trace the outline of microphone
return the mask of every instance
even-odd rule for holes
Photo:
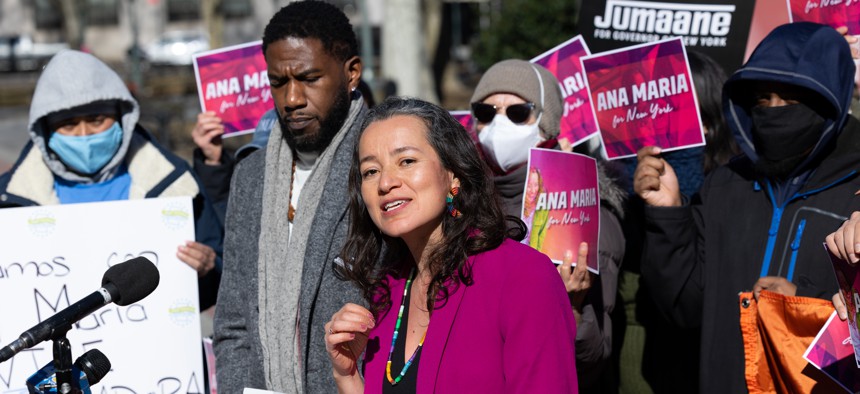
[[[157,286],[159,282],[159,273],[154,264],[144,257],[137,257],[109,268],[103,276],[101,288],[26,331],[17,339],[7,346],[0,349],[0,363],[11,358],[20,351],[31,347],[46,340],[64,336],[73,324],[106,305],[113,302],[121,306],[129,305],[137,302],[149,295]]]
[[[103,353],[97,349],[92,349],[82,355],[76,360],[72,369],[72,374],[78,381],[78,386],[83,394],[91,394],[90,387],[98,383],[111,369],[111,363]],[[57,385],[56,372],[52,361],[27,379],[27,387],[30,393],[41,394],[58,394]]]

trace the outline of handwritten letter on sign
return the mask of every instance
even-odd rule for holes
[[[93,392],[152,393],[203,393],[204,387],[196,272],[175,257],[177,246],[194,238],[194,217],[190,198],[172,198],[17,208],[0,210],[0,239],[4,240],[0,253],[0,346],[5,346],[26,330],[100,288],[103,274],[109,267],[138,256],[145,257],[157,265],[161,280],[155,291],[138,303],[123,307],[109,304],[74,325],[67,335],[72,346],[73,360],[91,348],[100,349],[112,363],[112,369],[95,388]],[[29,376],[53,360],[52,343],[47,341],[19,353],[12,359],[0,364],[0,392],[27,392],[25,382]]]

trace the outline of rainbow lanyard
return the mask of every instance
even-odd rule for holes
[[[416,349],[404,366],[401,372],[396,378],[392,378],[391,371],[391,360],[394,352],[396,340],[397,340],[404,310],[406,306],[407,295],[415,275],[415,269],[413,266],[405,286],[402,300],[397,319],[386,366],[386,373],[388,381],[393,385],[399,383],[404,376],[422,347],[426,336],[426,330]]]

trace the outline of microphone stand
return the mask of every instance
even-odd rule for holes
[[[61,394],[82,394],[77,380],[73,379],[72,370],[73,365],[71,347],[66,335],[71,328],[71,325],[59,330],[52,336],[53,346],[54,364],[57,388],[57,392]]]

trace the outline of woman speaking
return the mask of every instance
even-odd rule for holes
[[[353,160],[349,185],[351,225],[336,271],[359,286],[370,309],[348,303],[325,325],[327,349],[340,393],[451,392],[514,392],[577,393],[574,341],[576,328],[565,287],[548,257],[507,237],[523,238],[522,224],[509,235],[503,214],[487,169],[464,128],[443,109],[416,99],[392,98],[372,110],[366,119]],[[358,358],[364,353],[363,375],[358,369]]]

